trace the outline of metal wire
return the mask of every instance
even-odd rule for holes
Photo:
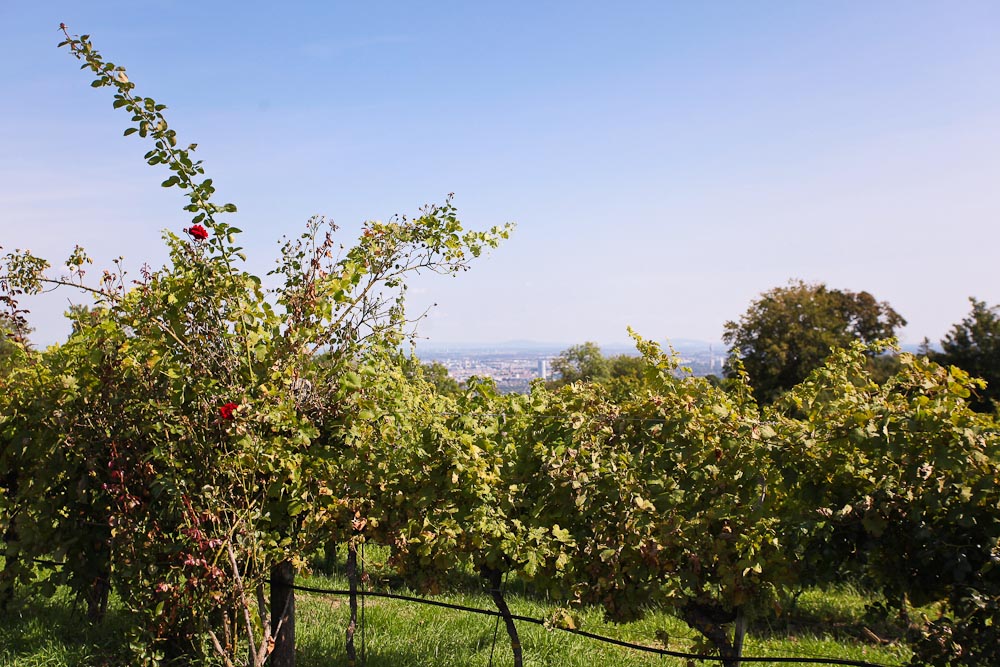
[[[551,626],[544,620],[515,614],[510,616],[514,620],[548,627],[602,642],[644,652],[690,660],[717,661],[729,661],[743,663],[767,662],[793,664],[842,665],[850,667],[891,667],[883,664],[848,659],[813,657],[726,657],[714,655],[690,653],[657,648],[624,641],[577,629]],[[471,613],[500,617],[500,611],[472,607],[412,596],[371,591],[370,596],[418,603]],[[292,585],[294,590],[310,593],[333,595],[348,595],[351,591]]]

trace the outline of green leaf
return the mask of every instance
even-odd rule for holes
[[[567,544],[573,542],[572,538],[570,534],[569,530],[561,528],[558,524],[554,524],[552,528],[552,532],[554,537],[560,542]]]

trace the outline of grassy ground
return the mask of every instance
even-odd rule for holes
[[[367,599],[365,607],[365,640],[368,666],[377,667],[483,665],[505,665],[511,664],[511,651],[501,624],[494,649],[495,619],[395,600]],[[0,627],[0,665],[37,666],[126,665],[126,629],[113,609],[104,625],[89,629],[82,613],[64,593],[52,599],[16,600]],[[745,650],[746,655],[853,658],[888,665],[902,665],[908,657],[908,650],[897,644],[882,644],[865,635],[862,617],[865,599],[851,590],[831,592],[808,592],[800,599],[796,616],[782,623],[752,629]],[[637,667],[648,665],[681,665],[685,662],[655,656],[528,624],[519,624],[526,665]],[[349,612],[345,597],[299,593],[297,601],[298,663],[301,667],[345,665],[344,633]],[[690,650],[696,636],[683,623],[668,614],[656,611],[640,622],[616,626],[604,622],[598,610],[581,613],[584,630],[639,643],[663,646],[654,639],[658,632],[667,634],[671,650]],[[554,608],[542,601],[514,595],[510,601],[513,613],[545,618]],[[437,598],[471,606],[492,608],[488,597],[471,593],[458,593]],[[311,577],[303,583],[318,587],[343,588],[347,583],[338,577]],[[355,638],[360,649],[361,632]]]
[[[4,613],[0,627],[0,666],[36,667],[107,666],[128,664],[126,638],[128,630],[119,614],[112,610],[103,624],[93,627],[87,622],[84,609],[75,604],[64,590],[52,598],[33,597],[29,599],[15,598]]]
[[[495,618],[402,601],[368,598],[365,605],[364,643],[369,667],[511,665],[511,649],[501,622],[498,632]],[[889,622],[864,617],[868,598],[850,588],[833,591],[807,591],[798,598],[793,611],[767,623],[752,626],[743,653],[748,656],[826,657],[862,660],[884,665],[900,666],[909,659],[909,651],[895,639],[900,629]],[[127,627],[113,606],[102,626],[88,627],[83,610],[64,591],[51,598],[16,598],[0,623],[0,666],[114,666],[127,664]],[[628,667],[685,665],[685,661],[639,652],[531,624],[518,623],[526,666]],[[299,667],[327,667],[346,664],[345,631],[350,613],[346,597],[297,593],[297,642]],[[693,651],[697,637],[683,622],[663,611],[654,611],[641,621],[622,625],[607,624],[597,608],[578,613],[582,630],[641,644],[668,648],[679,651]],[[522,591],[515,585],[508,599],[513,613],[538,618],[550,617],[557,606]],[[486,609],[494,608],[474,577],[464,577],[455,592],[435,599]],[[299,584],[320,588],[345,589],[348,584],[336,567],[332,576],[299,577]],[[362,638],[360,629],[355,644],[360,649]]]
[[[493,665],[511,665],[511,649],[501,623],[494,648],[495,618],[393,600],[369,599],[366,603],[366,639],[368,663],[371,667],[468,665],[487,667],[493,652]],[[831,592],[808,591],[800,598],[794,618],[752,628],[743,653],[748,656],[834,657],[861,660],[887,665],[901,665],[909,659],[909,651],[899,643],[881,642],[865,633],[864,613],[865,597],[849,589]],[[518,624],[526,665],[608,666],[625,667],[684,665],[685,661],[640,652],[529,624]],[[344,598],[300,593],[297,600],[299,621],[300,666],[311,667],[344,664],[344,631],[350,614]],[[655,637],[668,637],[668,649],[690,652],[698,637],[682,621],[663,611],[651,613],[641,621],[622,625],[606,624],[599,609],[580,613],[582,630],[649,646],[664,647]],[[543,619],[551,615],[555,606],[526,596],[514,595],[508,600],[513,613]],[[492,609],[488,596],[467,592],[438,597],[462,605]],[[347,582],[335,577],[313,577],[308,585],[323,588],[344,588]]]

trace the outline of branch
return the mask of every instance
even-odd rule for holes
[[[208,633],[212,641],[214,649],[223,660],[226,666],[227,667],[235,667],[234,664],[225,652],[213,630],[209,629]]]
[[[227,541],[226,545],[230,563],[233,569],[234,577],[237,591],[240,597],[241,606],[244,614],[244,620],[246,625],[248,640],[253,648],[254,640],[253,624],[246,597],[242,579],[231,541]],[[268,625],[264,624],[264,638],[268,640]],[[255,664],[262,664],[262,660],[258,660]],[[267,641],[263,641],[262,646],[266,646]]]

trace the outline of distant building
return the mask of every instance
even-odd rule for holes
[[[537,369],[538,377],[544,380],[548,380],[548,360],[544,358],[540,358],[537,363]]]

